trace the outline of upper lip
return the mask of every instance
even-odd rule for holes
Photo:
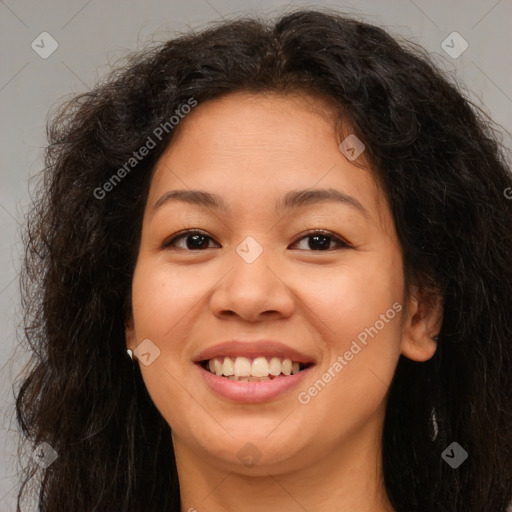
[[[314,358],[305,354],[278,341],[264,340],[243,341],[235,340],[230,340],[209,347],[202,351],[194,358],[194,362],[199,363],[217,357],[246,357],[248,358],[261,356],[266,357],[275,357],[286,358],[296,362],[307,364],[314,363]]]

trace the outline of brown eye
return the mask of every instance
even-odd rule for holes
[[[297,240],[294,245],[303,240],[308,240],[307,247],[298,248],[301,250],[326,251],[331,250],[336,247],[347,248],[351,247],[351,245],[337,236],[335,236],[331,233],[326,231],[313,231]],[[334,247],[330,245],[334,243]]]
[[[187,231],[175,236],[169,240],[164,243],[162,248],[167,249],[172,247],[176,247],[180,249],[191,250],[200,250],[209,248],[209,242],[214,240],[210,236],[198,231]],[[183,243],[178,245],[177,242],[182,240],[185,240],[184,246]]]

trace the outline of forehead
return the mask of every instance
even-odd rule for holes
[[[165,193],[173,189],[188,189],[205,190],[223,196],[228,206],[239,198],[249,208],[256,201],[276,201],[291,189],[334,188],[359,199],[382,222],[386,201],[373,173],[364,162],[364,155],[355,163],[350,162],[339,149],[342,136],[337,129],[337,113],[332,103],[326,99],[301,93],[279,94],[232,93],[223,97],[201,103],[180,122],[169,145],[156,166],[151,185],[148,204],[153,204]],[[350,131],[349,127],[344,127],[345,137]]]
[[[218,157],[237,149],[241,145],[247,150],[260,153],[264,150],[275,154],[279,152],[285,154],[291,150],[296,151],[299,143],[304,147],[317,145],[316,140],[328,136],[334,136],[334,125],[336,117],[333,104],[324,98],[311,96],[298,92],[286,94],[282,93],[256,93],[236,92],[200,104],[178,124],[169,149],[172,153],[174,147],[184,145],[196,145],[202,149],[201,153],[193,156],[200,157],[209,151],[214,151]],[[286,125],[286,130],[281,129]]]

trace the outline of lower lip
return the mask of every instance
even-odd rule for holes
[[[287,392],[304,380],[312,366],[309,367],[296,374],[261,382],[239,382],[230,380],[224,377],[218,376],[203,368],[200,364],[196,364],[206,383],[214,392],[224,397],[237,402],[248,402],[255,403],[269,401]]]

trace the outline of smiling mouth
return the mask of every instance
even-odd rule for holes
[[[277,357],[266,357],[262,356],[252,358],[223,356],[201,361],[199,364],[206,370],[213,374],[233,381],[244,382],[259,382],[273,380],[277,378],[282,378],[297,374],[312,365],[311,364],[294,361],[290,359]]]

